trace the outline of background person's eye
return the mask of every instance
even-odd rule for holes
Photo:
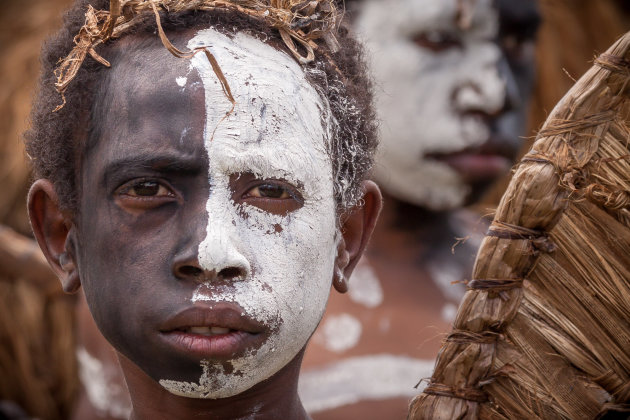
[[[531,65],[535,57],[535,40],[524,38],[514,35],[507,35],[499,38],[499,44],[504,54],[511,64],[518,64]]]
[[[421,32],[412,37],[412,41],[418,46],[434,52],[441,52],[453,48],[457,48],[461,47],[461,38],[455,33],[446,31],[434,30]]]
[[[287,199],[292,198],[292,196],[287,188],[277,184],[266,183],[254,187],[247,192],[247,195],[251,197],[262,198],[283,199]]]

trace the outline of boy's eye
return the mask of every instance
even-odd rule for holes
[[[173,193],[167,188],[161,184],[156,181],[146,180],[148,181],[141,181],[128,186],[124,189],[123,189],[122,193],[133,197],[158,197],[173,196]]]
[[[114,194],[115,202],[122,208],[131,212],[140,212],[159,208],[166,204],[179,200],[179,196],[175,191],[167,182],[156,179],[134,179],[117,188]]]
[[[247,195],[251,197],[261,198],[284,199],[288,199],[292,197],[287,188],[280,185],[274,184],[269,183],[256,186],[248,191]]]
[[[244,203],[257,207],[266,212],[279,215],[285,215],[302,207],[305,202],[298,188],[294,186],[290,183],[279,179],[261,179],[252,174],[246,173],[233,175],[231,180],[233,191],[233,198],[236,203]]]

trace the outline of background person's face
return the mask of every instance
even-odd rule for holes
[[[174,58],[158,43],[126,55],[112,67],[107,97],[101,100],[96,114],[102,119],[101,136],[88,148],[83,162],[79,224],[79,269],[89,306],[102,333],[118,350],[173,394],[199,398],[221,398],[235,395],[272,376],[300,353],[322,316],[330,288],[336,252],[337,234],[331,160],[327,152],[328,134],[322,124],[323,102],[294,59],[251,37],[240,34],[230,38],[210,29],[198,32],[188,43],[189,48],[208,46],[217,59],[237,101],[233,113],[222,121],[231,106],[203,52],[189,61]]]
[[[518,115],[511,114],[510,120],[500,118],[518,102],[518,89],[496,43],[499,26],[498,15],[490,0],[473,2],[452,0],[369,0],[358,4],[359,11],[355,27],[367,44],[376,86],[375,90],[377,111],[381,120],[380,145],[375,172],[377,179],[386,192],[401,200],[434,210],[450,209],[460,206],[501,175],[510,167],[519,145],[517,137],[522,134],[524,109],[519,109]]]

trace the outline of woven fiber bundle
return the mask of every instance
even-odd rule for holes
[[[447,336],[438,356],[434,373],[423,393],[411,403],[409,419],[570,419],[625,418],[630,415],[630,49],[629,32],[597,59],[593,67],[582,77],[553,110],[529,153],[520,162],[479,251],[468,290],[461,304],[451,333]]]

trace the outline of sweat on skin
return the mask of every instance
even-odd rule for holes
[[[209,157],[209,191],[206,206],[208,220],[205,237],[198,247],[199,264],[206,270],[218,272],[236,266],[240,274],[228,285],[213,285],[212,281],[199,285],[191,297],[193,302],[203,301],[207,303],[230,302],[238,304],[247,315],[268,326],[274,332],[262,346],[224,364],[214,364],[209,360],[202,361],[199,381],[195,383],[160,377],[160,384],[174,394],[199,398],[223,398],[238,394],[272,375],[296,356],[306,343],[322,316],[328,298],[336,253],[337,234],[332,165],[327,149],[329,134],[323,126],[321,116],[327,109],[319,95],[306,79],[300,66],[289,56],[251,36],[242,33],[229,37],[211,28],[199,32],[188,43],[189,50],[207,46],[220,64],[236,102],[233,112],[223,120],[231,105],[205,55],[199,53],[191,59],[190,67],[201,77],[205,94],[206,121],[203,135],[205,148]],[[255,179],[282,181],[290,185],[285,194],[293,194],[300,203],[300,208],[285,214],[274,214],[250,204],[238,204],[233,201],[230,179],[243,174],[253,175]]]

